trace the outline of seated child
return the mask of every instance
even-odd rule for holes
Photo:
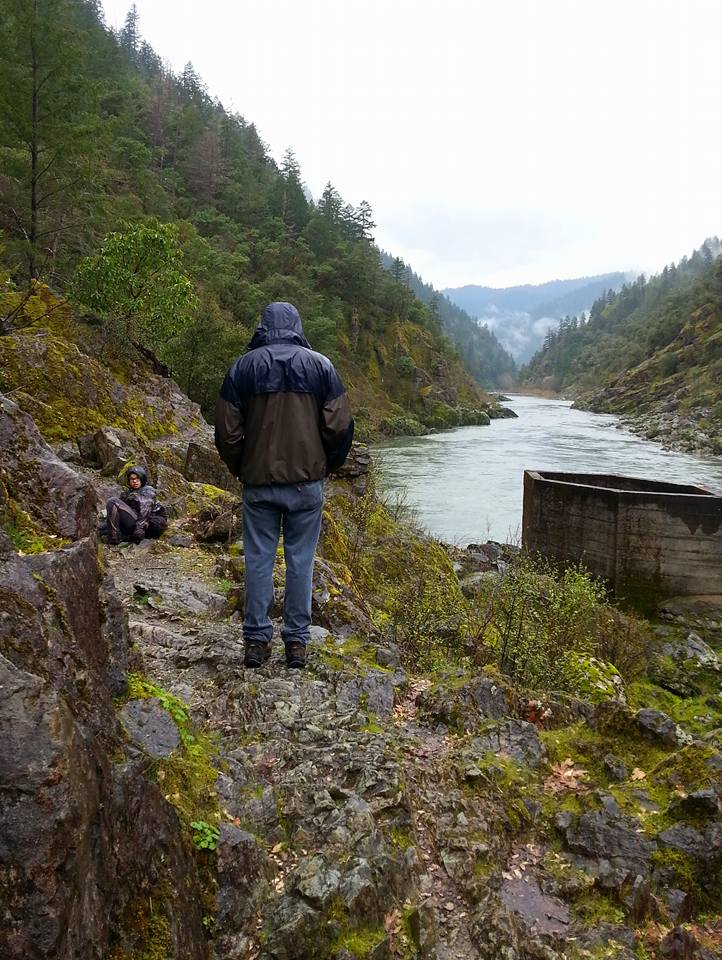
[[[116,545],[122,541],[139,542],[145,538],[158,538],[168,525],[165,509],[156,501],[156,491],[147,481],[147,471],[141,466],[132,466],[127,473],[128,489],[118,497],[110,498],[107,502],[107,521],[99,527],[100,536],[106,536],[110,545]]]

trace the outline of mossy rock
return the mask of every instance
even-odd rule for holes
[[[563,656],[563,671],[568,689],[577,696],[592,703],[599,703],[606,700],[617,700],[625,702],[626,698],[623,679],[616,667],[612,664],[587,654],[570,651]]]
[[[13,392],[17,402],[34,420],[46,440],[75,440],[106,425],[126,429],[143,441],[206,430],[197,405],[188,400],[173,381],[153,374],[143,359],[136,355],[121,357],[105,356],[97,330],[76,320],[69,307],[47,289],[38,285],[38,307],[21,319],[20,328],[0,338],[0,392]]]

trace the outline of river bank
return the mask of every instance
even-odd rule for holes
[[[379,466],[379,486],[386,497],[405,500],[421,526],[446,542],[461,544],[491,540],[514,543],[520,539],[522,503],[522,482],[524,469],[598,472],[601,467],[608,473],[699,484],[717,491],[722,490],[722,459],[700,457],[664,449],[660,442],[641,438],[610,414],[598,414],[573,408],[570,401],[515,395],[510,398],[509,405],[518,415],[518,419],[498,421],[492,430],[478,427],[467,427],[423,437],[392,438],[373,447]]]
[[[680,412],[673,401],[667,399],[649,403],[638,413],[616,411],[614,402],[578,398],[572,403],[573,408],[594,413],[616,413],[625,429],[644,439],[658,443],[666,450],[681,452],[704,457],[718,457],[722,455],[722,421],[712,415],[710,408],[697,407],[685,412]]]

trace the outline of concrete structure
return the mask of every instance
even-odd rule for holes
[[[648,606],[664,596],[722,594],[722,498],[704,488],[609,475],[538,472],[527,470],[524,476],[523,545],[529,552],[562,562],[582,561],[592,572],[608,581],[617,596]]]

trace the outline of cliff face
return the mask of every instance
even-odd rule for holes
[[[4,957],[108,957],[111,943],[123,940],[127,927],[134,938],[137,925],[161,926],[176,956],[199,958],[204,955],[197,872],[178,827],[177,816],[147,773],[147,759],[128,755],[114,700],[126,694],[129,642],[126,618],[111,577],[104,573],[94,538],[82,538],[62,549],[26,557],[15,555],[5,534],[0,535],[0,575],[0,688],[3,694],[0,715],[0,759],[2,804],[0,811],[0,888],[2,892]],[[149,905],[154,897],[164,902],[162,915],[154,915]]]
[[[669,605],[651,627],[610,608],[579,574],[557,581],[495,544],[447,549],[401,521],[398,508],[378,501],[368,454],[361,447],[327,489],[321,545],[314,569],[314,636],[305,673],[286,671],[278,632],[284,564],[276,564],[275,655],[257,672],[242,667],[243,548],[238,539],[238,491],[209,446],[208,430],[176,386],[141,365],[109,367],[88,345],[64,378],[37,342],[73,338],[39,327],[0,338],[0,351],[22,351],[27,370],[0,404],[0,935],[10,959],[103,960],[277,960],[389,958],[548,960],[687,956],[707,960],[719,954],[722,758],[719,688],[722,611],[710,601],[690,607]],[[164,538],[111,550],[98,545],[93,534],[96,512],[126,460],[145,458],[172,516]]]

